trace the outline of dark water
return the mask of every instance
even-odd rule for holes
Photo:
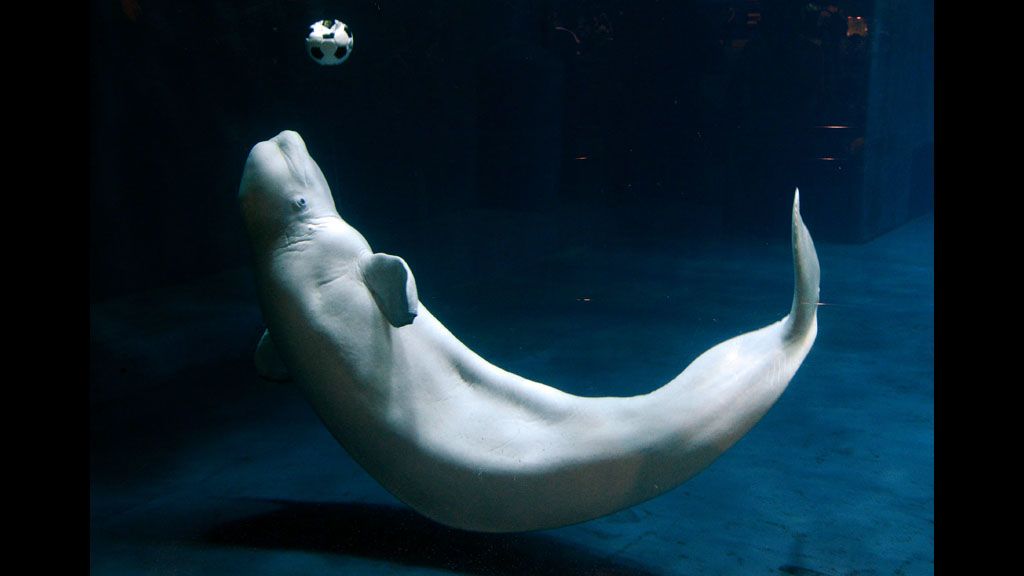
[[[932,97],[931,4],[885,3],[693,2],[560,1],[166,2],[139,0],[93,3],[90,285],[90,562],[93,574],[327,573],[604,574],[929,574],[934,573]],[[236,204],[238,180],[248,148],[284,129],[298,130],[329,180],[340,212],[379,250],[403,256],[415,273],[421,299],[463,342],[500,367],[584,396],[646,393],[674,376],[698,354],[727,338],[769,323],[788,312],[792,288],[788,208],[795,186],[822,263],[818,341],[782,399],[745,438],[695,479],[656,499],[599,520],[556,530],[501,536],[466,533],[436,525],[402,506],[347,457],[294,390],[256,379],[250,356],[262,329]],[[339,67],[319,67],[303,51],[307,25],[326,16],[342,19],[356,36],[352,57]]]

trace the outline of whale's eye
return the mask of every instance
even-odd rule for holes
[[[301,211],[306,209],[307,203],[306,199],[303,196],[293,201],[293,206],[296,211]]]

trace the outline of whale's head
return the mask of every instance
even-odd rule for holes
[[[297,132],[286,130],[272,138],[256,144],[250,152],[246,161],[239,190],[239,200],[246,227],[252,240],[257,243],[267,243],[279,238],[297,225],[321,217],[338,216],[332,195],[323,173],[309,154],[303,140]]]
[[[285,291],[299,293],[309,290],[310,285],[327,286],[336,291],[350,290],[341,297],[329,298],[332,303],[346,308],[345,315],[353,322],[351,310],[359,310],[360,295],[366,311],[373,303],[393,326],[400,327],[411,323],[418,313],[418,298],[411,270],[401,258],[381,253],[373,253],[365,238],[338,215],[330,189],[322,172],[311,156],[298,133],[287,130],[253,147],[246,161],[239,190],[239,200],[245,225],[258,260],[271,265],[262,267],[273,281],[296,289]],[[335,281],[343,277],[353,280],[347,283]],[[279,290],[272,298],[277,301],[281,294]]]

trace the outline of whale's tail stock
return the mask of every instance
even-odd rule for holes
[[[785,333],[787,338],[798,338],[808,333],[812,328],[815,321],[819,298],[820,268],[814,244],[800,214],[799,188],[795,190],[792,214],[792,244],[795,272],[795,282],[793,303],[787,322]]]

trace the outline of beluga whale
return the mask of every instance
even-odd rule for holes
[[[287,130],[251,148],[241,178],[239,202],[251,248],[258,300],[266,328],[254,354],[259,374],[295,385],[346,452],[392,495],[425,516],[450,527],[483,532],[515,532],[553,528],[594,519],[646,501],[672,489],[699,473],[749,431],[780,397],[813,345],[817,330],[819,266],[814,244],[801,218],[797,189],[792,208],[792,245],[796,284],[790,312],[777,322],[718,344],[700,355],[676,377],[651,393],[629,397],[580,397],[508,372],[486,361],[457,339],[419,300],[413,272],[401,257],[373,251],[365,238],[339,215],[327,181],[298,133]]]

